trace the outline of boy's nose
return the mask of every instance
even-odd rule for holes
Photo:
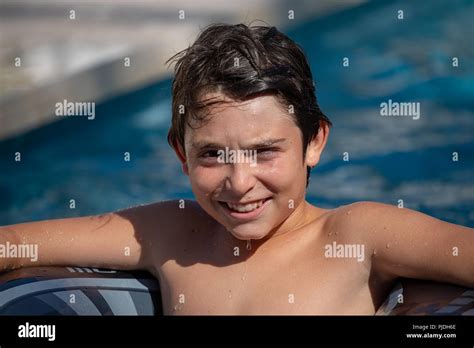
[[[226,181],[226,188],[233,192],[237,196],[241,197],[255,186],[256,180],[253,174],[253,170],[249,163],[235,163],[229,167],[230,173]]]

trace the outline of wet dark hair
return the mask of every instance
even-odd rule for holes
[[[208,115],[205,111],[211,105],[219,101],[211,100],[203,100],[199,98],[206,92],[220,92],[234,100],[241,101],[262,94],[274,94],[282,106],[289,110],[291,105],[294,111],[291,115],[302,133],[303,147],[303,159],[308,144],[313,137],[317,135],[321,122],[333,125],[318,107],[312,74],[303,50],[293,41],[274,27],[220,24],[213,24],[203,30],[193,45],[170,58],[167,62],[175,62],[175,78],[173,82],[172,124],[168,134],[168,143],[175,148],[179,144],[184,152],[184,137],[186,125],[190,126],[189,117],[203,122]],[[309,182],[311,168],[307,167],[307,186]]]

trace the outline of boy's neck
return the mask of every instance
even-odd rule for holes
[[[221,241],[229,245],[238,246],[241,250],[245,249],[250,254],[254,254],[257,250],[262,249],[272,248],[283,242],[294,235],[294,232],[313,222],[326,212],[326,210],[313,206],[304,199],[287,218],[279,225],[272,230],[268,235],[261,239],[252,239],[248,244],[248,241],[235,238],[232,234],[224,229],[220,235]]]

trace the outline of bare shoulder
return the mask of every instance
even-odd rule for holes
[[[330,217],[328,222],[332,228],[336,228],[344,230],[356,231],[360,232],[367,231],[373,228],[385,230],[392,230],[398,226],[402,225],[406,226],[411,224],[411,229],[424,229],[427,225],[440,222],[440,220],[417,211],[406,208],[400,208],[394,205],[368,201],[360,201],[334,209]]]
[[[394,209],[398,209],[389,205],[375,202],[365,201],[360,201],[333,209],[327,216],[325,224],[326,229],[333,235],[337,235],[345,239],[353,239],[361,241],[367,236],[368,232],[374,231],[378,229],[384,229],[384,222],[381,218],[385,219],[389,216],[395,217]]]
[[[201,223],[210,218],[203,210],[196,201],[179,199],[181,200],[172,200],[162,201],[144,205],[137,206],[115,212],[114,214],[128,220],[137,228],[151,230],[161,234],[171,234],[171,231],[175,235],[186,226],[188,226]]]
[[[327,224],[334,233],[339,233],[342,240],[365,244],[367,251],[372,252],[371,263],[378,271],[391,278],[402,277],[442,281],[471,286],[474,282],[474,263],[471,255],[474,253],[474,229],[444,221],[435,217],[410,209],[374,202],[359,202],[335,209]]]
[[[444,224],[439,220],[411,209],[403,208],[399,208],[393,205],[369,201],[360,201],[333,209],[327,218],[326,227],[331,234],[338,235],[341,242],[350,243],[360,243],[365,245],[367,250],[375,250],[381,246],[393,242],[398,238],[409,239],[411,235],[419,232],[428,230],[433,226],[439,226],[439,223]]]
[[[473,230],[467,227],[449,223],[415,210],[382,203],[366,201],[361,201],[334,209],[334,213],[331,218],[331,222],[333,226],[366,231],[373,228],[389,231],[395,231],[409,233],[416,233],[429,230],[433,232],[437,230],[450,231],[467,230]]]
[[[181,243],[188,236],[188,232],[203,225],[210,226],[214,221],[199,205],[196,201],[190,200],[168,200],[149,204],[137,206],[113,213],[123,219],[127,220],[132,224],[136,234],[142,236],[149,244],[153,244],[153,248],[162,248],[167,250],[174,245]]]

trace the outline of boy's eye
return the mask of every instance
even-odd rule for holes
[[[259,154],[264,153],[271,153],[272,151],[272,149],[258,149],[257,151]]]
[[[207,151],[201,154],[200,157],[207,158],[218,157],[218,151],[216,150],[211,150]]]
[[[257,154],[260,156],[270,156],[274,154],[276,150],[277,149],[271,148],[262,148],[257,150]]]
[[[223,154],[219,152],[224,150],[220,150],[214,149],[216,150],[205,150],[198,156],[201,160],[203,163],[210,164],[215,164],[218,159]],[[252,151],[256,151],[257,156],[262,160],[269,160],[273,158],[278,151],[278,149],[276,148],[260,148],[255,150],[250,150]]]

